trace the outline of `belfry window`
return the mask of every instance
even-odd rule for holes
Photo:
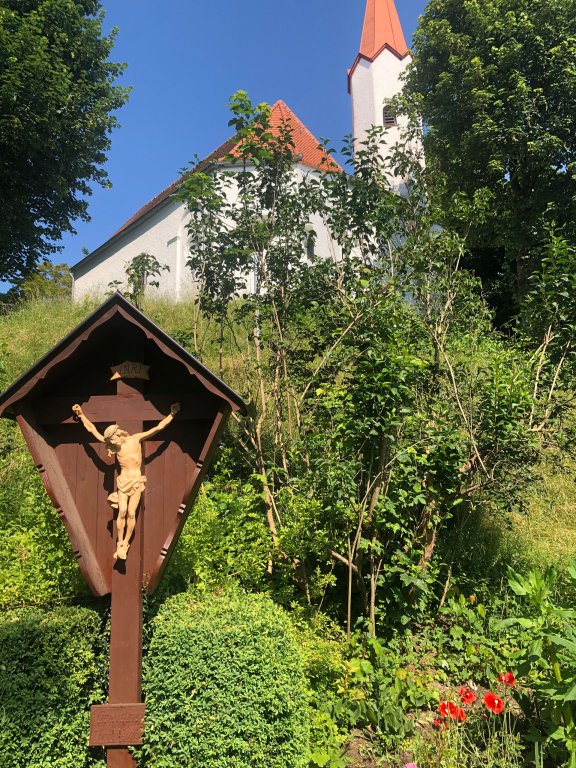
[[[397,125],[397,115],[391,104],[385,103],[383,109],[383,122],[384,128],[389,128]]]

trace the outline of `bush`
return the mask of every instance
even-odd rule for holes
[[[243,483],[231,478],[228,470],[221,466],[216,468],[211,481],[204,484],[186,522],[176,550],[167,571],[166,578],[173,582],[178,578],[186,584],[193,583],[199,589],[209,589],[214,586],[224,584],[232,578],[246,589],[261,587],[270,554],[270,539],[262,507],[261,490],[253,483]]]
[[[0,419],[0,529],[2,533],[0,540],[0,610],[16,609],[26,605],[47,605],[71,600],[88,594],[73,554],[66,531],[43,487],[40,478],[16,428]]]
[[[154,621],[154,630],[144,670],[144,685],[147,707],[145,741],[138,764],[145,768],[179,768],[192,765],[204,768],[304,768],[308,763],[308,713],[305,678],[294,632],[285,613],[265,596],[229,592],[206,596],[199,600],[193,592],[176,595],[167,601]]]
[[[82,608],[61,608],[50,612],[30,609],[4,614],[0,620],[0,768],[94,768],[105,764],[102,751],[88,750],[89,708],[91,703],[103,700],[102,687],[106,666],[101,617],[96,612]]]

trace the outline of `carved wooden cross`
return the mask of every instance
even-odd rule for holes
[[[109,703],[95,706],[91,713],[90,744],[107,746],[107,766],[115,768],[134,768],[135,764],[126,746],[141,744],[144,712],[141,696],[142,629],[142,592],[154,590],[168,561],[230,412],[245,410],[241,398],[121,297],[117,293],[0,396],[0,415],[17,419],[45,486],[68,531],[77,561],[91,589],[98,595],[111,594],[111,629]],[[114,490],[114,464],[103,445],[75,420],[70,407],[77,402],[100,431],[115,422],[131,434],[147,430],[168,414],[174,402],[181,402],[181,410],[167,429],[143,444],[143,470],[148,478],[127,560],[113,560],[117,532],[106,496]],[[146,368],[151,372],[149,381],[143,381]]]

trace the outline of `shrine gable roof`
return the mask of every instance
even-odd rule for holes
[[[0,416],[15,418],[17,414],[17,403],[23,399],[40,395],[46,382],[61,375],[64,368],[68,372],[73,369],[74,359],[80,357],[80,353],[91,339],[94,346],[97,333],[108,323],[113,323],[115,332],[121,332],[123,327],[132,333],[136,332],[158,351],[180,364],[210,393],[226,401],[233,411],[245,413],[246,407],[240,395],[233,390],[136,308],[121,293],[115,293],[22,375],[0,395]]]

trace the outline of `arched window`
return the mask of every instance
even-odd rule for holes
[[[311,262],[315,257],[315,234],[311,231],[307,236],[306,245],[307,257]]]
[[[383,107],[383,122],[384,128],[389,128],[397,125],[397,118],[396,113],[391,104],[385,103]]]

